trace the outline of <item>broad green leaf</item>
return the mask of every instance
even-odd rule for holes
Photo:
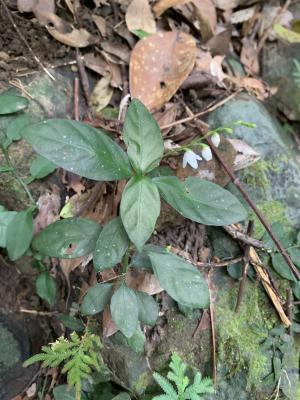
[[[138,325],[138,304],[135,292],[124,284],[112,295],[110,308],[112,317],[118,328],[126,337],[130,337],[136,332]]]
[[[96,271],[101,271],[105,269],[110,268],[114,266],[119,262],[120,262],[128,247],[130,243],[128,236],[125,230],[120,217],[117,217],[108,223],[103,229],[100,234],[95,247],[93,259],[93,264]]]
[[[124,392],[122,392],[117,395],[118,396],[113,397],[113,399],[111,400],[131,400],[131,398],[128,393]]]
[[[209,302],[209,292],[207,282],[196,268],[181,258],[157,246],[153,246],[149,249],[145,245],[145,250],[149,256],[155,274],[161,285],[174,300],[184,305],[195,308],[204,308],[208,306]]]
[[[158,167],[149,172],[148,176],[152,178],[154,178],[164,176],[174,176],[174,172],[170,167],[162,166],[163,167]]]
[[[17,212],[12,211],[8,211],[4,209],[4,206],[0,211],[0,247],[1,247],[5,248],[6,246],[7,228],[10,223],[17,213]]]
[[[80,310],[82,315],[93,315],[102,312],[105,306],[109,301],[112,293],[112,289],[113,285],[111,284],[101,284],[101,283],[89,288],[85,296],[82,304]]]
[[[146,173],[158,166],[162,158],[164,150],[162,135],[159,127],[156,121],[146,107],[137,99],[133,99],[129,107],[125,118],[123,134],[124,140],[128,148],[128,155],[132,164],[134,169],[138,172]]]
[[[152,271],[152,266],[149,258],[147,254],[143,251],[141,252],[136,252],[131,259],[130,266],[138,269],[144,269]]]
[[[56,386],[53,390],[54,400],[76,400],[76,391],[74,387],[71,387],[67,385],[58,385],[60,386]]]
[[[37,157],[32,163],[30,168],[30,172],[32,176],[32,178],[36,179],[40,179],[45,177],[54,171],[57,167],[53,162],[39,155]]]
[[[299,300],[300,300],[300,281],[298,281],[294,283],[293,286],[293,293],[295,297]]]
[[[60,314],[58,317],[58,318],[66,328],[70,329],[72,331],[80,332],[84,330],[85,328],[84,324],[83,323],[80,319],[74,317],[74,316],[67,314]]]
[[[164,199],[183,216],[197,222],[207,225],[222,226],[238,222],[246,218],[247,213],[244,207],[236,197],[228,191],[215,184],[197,177],[189,177],[183,182],[176,177],[172,177],[164,177],[154,178],[153,182],[157,185],[160,192]]]
[[[52,119],[27,126],[22,132],[23,137],[30,143],[37,152],[57,165],[67,170],[90,179],[110,181],[130,178],[131,174],[130,164],[126,154],[110,137],[99,130],[79,122],[62,119]]]
[[[33,218],[31,210],[25,210],[17,213],[12,219],[7,228],[6,237],[6,246],[10,260],[14,261],[21,257],[26,252],[30,245],[33,235]]]
[[[296,235],[294,231],[290,228],[286,226],[279,222],[274,222],[271,226],[273,233],[282,244],[285,248],[292,246],[296,239]],[[262,240],[268,249],[277,250],[277,247],[272,239],[267,232],[265,232],[262,238]]]
[[[294,282],[296,281],[296,279],[293,274],[288,265],[283,257],[280,253],[273,253],[271,256],[272,260],[272,264],[274,269],[278,274],[284,278],[285,278]]]
[[[0,95],[0,115],[15,113],[24,109],[28,106],[29,102],[26,98],[20,96],[12,95]]]
[[[55,279],[47,272],[49,271],[44,271],[39,274],[36,281],[36,289],[39,296],[41,298],[46,301],[52,306],[55,304],[56,296],[56,284]]]
[[[157,303],[155,301],[152,296],[151,296],[146,293],[137,291],[135,292],[138,303],[139,316],[139,320],[143,323],[151,326],[155,325],[156,321],[158,317],[158,313],[159,311]]]
[[[137,353],[143,353],[144,351],[144,347],[146,339],[144,334],[139,325],[136,331],[130,338],[126,338],[126,343],[131,349]]]
[[[22,113],[24,114],[20,115],[13,119],[13,121],[8,125],[6,133],[7,138],[11,141],[19,140],[22,136],[21,133],[25,126],[29,125],[32,122],[30,117],[28,114]]]
[[[294,247],[287,250],[287,251],[291,258],[293,262],[298,268],[299,270],[300,266],[300,247]]]
[[[123,224],[128,235],[131,240],[136,246],[139,251],[140,251],[145,243],[149,238],[154,230],[156,222],[160,212],[160,202],[159,193],[156,186],[153,183],[149,177],[140,177],[136,176],[129,181],[126,186],[122,195],[120,210]]]
[[[90,220],[79,218],[70,218],[63,220],[57,221],[49,225],[38,233],[34,238],[32,245],[34,250],[44,256],[70,259],[79,257],[87,254],[93,252],[97,240],[102,228],[100,225]]]

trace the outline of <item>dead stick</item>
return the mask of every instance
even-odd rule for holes
[[[86,102],[87,105],[89,105],[90,93],[90,89],[88,77],[86,72],[85,67],[83,63],[81,55],[78,49],[77,48],[76,55],[76,59],[78,70],[79,75],[82,89]]]
[[[290,321],[292,322],[293,316],[293,304],[292,300],[293,298],[292,294],[292,290],[289,286],[289,288],[287,288],[287,300],[286,304],[287,310],[287,314]],[[288,329],[289,335],[293,335],[292,334],[291,324]]]
[[[249,255],[250,247],[249,243],[246,247],[245,252],[243,270],[242,277],[240,282],[238,296],[235,311],[238,312],[241,304],[245,289],[245,286],[247,275],[249,264]],[[252,220],[250,220],[248,226],[247,231],[247,235],[251,236],[253,233],[253,227],[254,225]]]
[[[79,121],[79,78],[77,77],[75,77],[74,86],[74,119],[77,121]]]
[[[237,229],[234,225],[226,225],[228,226],[223,226],[223,229],[232,237],[246,244],[262,250],[263,250],[267,249],[264,243],[258,240],[253,238]]]
[[[35,54],[30,46],[22,33],[14,21],[13,17],[4,0],[0,0],[3,7],[7,16],[14,28],[19,37],[37,63],[52,80],[55,81],[54,77],[47,69],[42,63],[38,57]]]
[[[210,146],[212,151],[227,173],[231,179],[234,184],[241,193],[246,201],[253,210],[264,227],[272,239],[281,254],[287,263],[289,267],[297,279],[300,280],[300,273],[293,263],[291,259],[285,249],[281,243],[274,234],[269,224],[261,212],[254,203],[234,173],[224,160],[217,148],[214,146],[209,138],[205,138]],[[202,136],[202,126],[198,122],[196,118],[195,122]]]

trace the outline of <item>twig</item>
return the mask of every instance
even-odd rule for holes
[[[217,370],[216,349],[216,338],[215,325],[214,304],[214,300],[211,293],[210,286],[210,274],[209,272],[208,277],[209,294],[210,300],[209,309],[210,315],[211,327],[212,347],[212,351],[213,371],[213,378],[214,386],[216,389],[217,385]]]
[[[38,57],[35,54],[30,46],[22,33],[14,21],[12,14],[8,8],[4,0],[0,0],[1,3],[7,16],[14,28],[16,32],[30,53],[37,63],[50,78],[51,80],[56,81],[54,77],[47,69],[42,63]]]
[[[224,267],[235,264],[243,260],[243,256],[239,256],[241,257],[238,257],[226,260],[219,262],[213,263],[198,262],[194,263],[196,266],[204,268],[213,268]]]
[[[290,321],[292,321],[293,317],[293,303],[292,301],[293,297],[292,293],[292,289],[290,287],[288,288],[287,289],[287,303],[286,301],[287,314]],[[292,335],[292,330],[290,325],[288,329],[289,335]]]
[[[39,311],[27,309],[21,308],[20,309],[16,311],[23,313],[30,314],[38,316],[46,316],[50,317],[54,316],[58,314],[58,311],[49,312],[43,311]]]
[[[233,93],[227,97],[216,103],[215,102],[211,105],[210,105],[204,110],[191,116],[182,119],[166,125],[160,127],[161,130],[168,128],[187,122],[191,121],[218,108],[226,103],[230,100],[234,98],[239,92],[240,94],[240,90],[238,91]],[[208,128],[208,124],[207,124],[202,121],[199,123],[205,124]]]
[[[248,204],[252,209],[272,239],[281,254],[287,263],[289,267],[297,279],[300,280],[300,273],[293,263],[287,252],[281,243],[274,234],[269,224],[262,213],[257,207],[252,200],[245,189],[243,187],[239,180],[235,175],[231,168],[226,163],[220,153],[218,149],[214,146],[209,138],[206,139],[210,146],[213,153],[227,173],[231,179],[234,184],[241,193]],[[202,135],[202,127],[196,119],[195,123]]]
[[[262,250],[263,250],[267,249],[264,243],[254,238],[253,238],[237,229],[234,225],[226,225],[228,226],[223,226],[223,228],[231,237],[240,241],[246,244]]]
[[[249,264],[249,255],[250,247],[249,243],[246,247],[245,252],[243,270],[242,277],[240,282],[238,296],[235,311],[238,312],[241,304],[245,289],[245,286],[247,275]],[[248,223],[247,234],[250,238],[253,233],[253,228],[254,224],[252,220]]]
[[[86,102],[87,106],[89,104],[90,94],[90,89],[88,77],[86,72],[84,64],[83,64],[81,55],[78,49],[77,48],[76,54],[76,58],[79,75],[82,88],[83,92]]]
[[[74,119],[77,121],[79,121],[79,78],[77,77],[75,77],[74,84]]]
[[[291,0],[287,0],[284,6],[280,9],[279,9],[277,13],[273,19],[271,23],[267,28],[259,41],[257,48],[257,54],[259,54],[263,47],[268,37],[273,26],[278,20],[283,13],[287,10],[291,3]]]

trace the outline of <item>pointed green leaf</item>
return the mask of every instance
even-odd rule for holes
[[[93,264],[96,271],[101,271],[105,269],[110,268],[114,266],[119,262],[120,262],[128,247],[130,243],[128,236],[125,230],[120,217],[117,217],[109,222],[103,229],[100,234],[95,247],[93,259]]]
[[[0,211],[0,247],[1,247],[5,248],[6,246],[7,228],[10,223],[17,213],[17,212],[12,211],[8,211],[4,209],[4,206]]]
[[[148,177],[140,177],[136,176],[128,182],[122,195],[120,210],[123,224],[128,235],[131,240],[136,246],[139,251],[140,251],[145,243],[149,238],[154,230],[156,222],[160,212],[160,202],[159,193],[156,186],[153,183]]]
[[[79,257],[87,254],[93,252],[97,240],[102,228],[100,225],[90,220],[79,218],[70,218],[63,220],[57,221],[49,225],[38,233],[34,238],[32,245],[34,250],[44,256],[70,259]]]
[[[52,306],[55,304],[56,296],[56,283],[54,278],[50,275],[48,271],[44,271],[39,274],[36,281],[36,289],[39,296],[41,298],[46,301]]]
[[[133,99],[129,107],[125,118],[123,136],[128,149],[128,155],[132,164],[134,169],[138,172],[146,173],[158,166],[162,158],[164,150],[162,135],[159,127],[155,119],[144,105],[138,99]]]
[[[275,271],[281,276],[291,281],[296,282],[296,279],[289,267],[287,263],[283,257],[280,253],[273,253],[271,256],[272,260],[272,264]]]
[[[57,317],[64,326],[72,331],[80,332],[84,330],[85,328],[84,324],[83,323],[80,319],[73,316],[69,314],[61,314]]]
[[[20,96],[12,95],[0,95],[0,115],[7,114],[15,113],[24,109],[28,106],[29,102],[26,98]]]
[[[112,293],[112,289],[113,285],[111,284],[98,284],[95,286],[89,288],[85,296],[82,304],[80,310],[82,315],[93,315],[102,312],[105,306],[109,301]]]
[[[138,303],[139,315],[139,320],[143,323],[151,326],[155,325],[156,321],[158,317],[158,313],[159,311],[157,303],[155,301],[152,296],[151,296],[146,293],[137,291],[135,292],[137,299]]]
[[[222,226],[238,222],[246,218],[247,214],[246,210],[237,198],[228,191],[215,184],[197,177],[189,177],[183,182],[173,175],[172,177],[162,177],[154,178],[153,181],[158,187],[161,194],[166,201],[182,215],[194,221],[207,225]]]
[[[157,246],[145,246],[145,250],[149,256],[155,274],[162,286],[174,300],[184,305],[195,308],[206,308],[209,303],[209,292],[207,282],[197,269],[181,258]]]
[[[22,131],[22,135],[33,147],[37,152],[57,165],[67,170],[90,179],[110,181],[130,178],[131,174],[130,164],[126,154],[110,137],[99,130],[79,122],[62,119],[52,119],[28,126]]]
[[[22,136],[21,133],[25,126],[29,125],[31,123],[31,119],[29,115],[25,113],[22,113],[22,114],[13,119],[13,121],[9,123],[8,128],[7,126],[6,134],[7,138],[11,141],[19,140]]]
[[[128,393],[124,392],[122,392],[117,395],[118,396],[113,397],[113,399],[111,400],[131,400],[131,398]]]
[[[30,245],[33,235],[33,218],[31,210],[25,210],[17,213],[8,225],[6,235],[6,246],[10,260],[14,261],[21,257],[28,249]]]
[[[138,305],[136,297],[135,292],[124,284],[112,295],[110,308],[112,317],[118,328],[126,337],[130,337],[134,334],[137,329],[138,325]]]
[[[54,171],[57,167],[53,162],[39,155],[38,155],[36,159],[32,162],[30,169],[31,176],[35,179],[40,179],[45,177]]]
[[[171,399],[178,399],[178,396],[172,384],[165,378],[159,374],[155,372],[153,374],[154,381],[155,380],[168,396],[170,396]]]

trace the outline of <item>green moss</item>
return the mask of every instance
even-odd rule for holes
[[[225,365],[227,378],[233,377],[238,373],[247,370],[247,391],[252,387],[259,388],[262,379],[267,372],[268,360],[261,350],[260,345],[268,336],[268,329],[272,327],[272,323],[268,322],[270,317],[266,303],[262,301],[261,295],[257,284],[248,282],[240,310],[237,314],[234,310],[237,296],[237,289],[232,289],[231,291],[222,293],[216,307],[216,326],[218,327],[219,359],[220,365]]]
[[[284,207],[281,202],[277,201],[265,201],[256,205],[263,214],[269,223],[269,224],[273,224],[275,222],[280,222],[283,224],[291,225],[289,219],[286,217]],[[249,218],[254,221],[254,238],[261,238],[265,231],[265,229],[253,211],[250,211]]]
[[[152,374],[147,371],[143,373],[139,376],[139,377],[134,384],[132,388],[133,393],[137,393],[135,394],[140,395],[144,394],[146,388],[151,384],[152,380]]]
[[[241,173],[242,177],[242,181],[246,183],[245,184],[265,189],[269,187],[269,183],[268,176],[267,175],[268,171],[273,170],[273,164],[264,160],[259,160],[259,161],[242,170]]]

